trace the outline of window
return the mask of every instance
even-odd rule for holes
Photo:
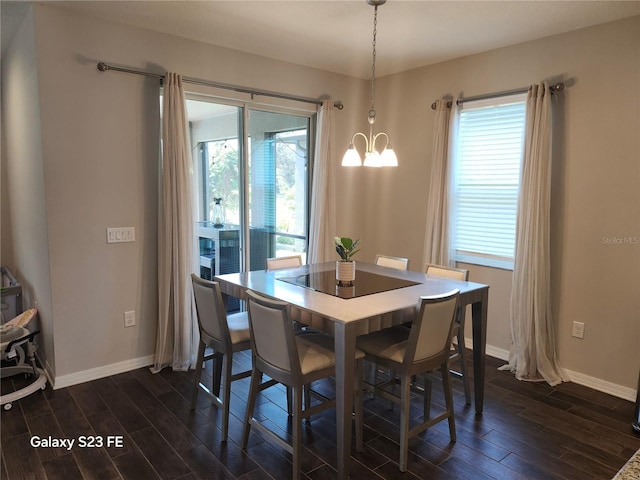
[[[510,96],[463,103],[460,111],[454,148],[452,230],[453,254],[455,261],[509,269],[513,269],[517,209],[524,135],[526,93]]]

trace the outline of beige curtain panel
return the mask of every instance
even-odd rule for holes
[[[193,251],[193,225],[191,175],[191,164],[186,107],[181,75],[167,72],[164,83],[162,121],[162,154],[159,217],[158,252],[158,268],[159,314],[154,364],[152,371],[157,372],[166,366],[170,366],[175,370],[188,370],[194,358],[195,346],[197,340],[191,282]]]
[[[309,239],[309,245],[307,259],[308,264],[328,261],[335,258],[333,239],[336,235],[335,228],[335,211],[333,182],[329,180],[334,177],[332,173],[334,166],[330,159],[334,109],[334,101],[329,99],[323,101],[319,112],[317,125],[316,146],[313,171]]]
[[[556,355],[554,326],[551,314],[550,281],[550,227],[551,141],[550,115],[551,91],[546,83],[531,86],[527,98],[524,153],[521,176],[521,185],[516,230],[516,247],[510,308],[511,314],[512,346],[509,364],[501,368],[511,370],[519,380],[546,381],[553,386],[565,380]]]
[[[450,110],[447,106],[447,101],[439,98],[435,103],[435,111],[432,158],[432,167],[429,185],[423,265],[430,264],[449,265],[449,204],[448,199],[450,190],[449,185],[450,176],[449,155]]]

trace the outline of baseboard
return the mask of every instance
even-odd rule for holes
[[[637,393],[635,389],[630,388],[619,385],[567,369],[563,369],[563,373],[568,380],[577,384],[591,388],[600,392],[608,394],[628,401],[635,402]],[[486,354],[493,357],[506,361],[509,359],[509,351],[488,345],[486,347]],[[468,347],[474,345],[471,339],[465,337],[465,342]]]
[[[45,368],[50,383],[54,389],[62,388],[125,372],[154,364],[154,355],[135,359],[61,376],[55,378],[55,382],[51,381],[49,368]],[[570,381],[619,398],[633,402],[636,400],[636,390],[609,382],[574,371],[564,369],[565,377]],[[509,359],[509,351],[490,345],[486,345],[486,355],[506,361]],[[465,338],[466,346],[472,346],[471,338]]]
[[[127,372],[139,368],[152,365],[154,361],[154,355],[133,359],[108,365],[56,377],[54,383],[52,383],[54,390],[102,378],[109,376]]]
[[[622,386],[580,373],[565,369],[564,371],[569,381],[585,386],[589,387],[593,389],[628,401],[635,402],[637,393],[635,389]]]

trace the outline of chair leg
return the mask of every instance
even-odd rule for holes
[[[304,411],[308,410],[311,406],[311,384],[307,384],[303,386],[303,397]],[[306,417],[306,423],[310,423],[311,421],[310,415],[309,417]]]
[[[458,333],[457,342],[457,348],[460,355],[460,371],[461,373],[465,396],[465,401],[466,405],[471,405],[471,397],[470,380],[468,374],[467,361],[467,357],[465,345],[464,332],[463,325],[461,325]]]
[[[410,385],[411,381],[409,376],[401,374],[400,395],[401,400],[400,405],[400,451],[399,468],[401,472],[407,472],[408,454],[409,428],[410,412]]]
[[[432,382],[427,372],[424,376],[424,392],[423,415],[423,421],[426,422],[430,417],[430,410],[432,394]]]
[[[195,374],[194,386],[192,396],[191,407],[190,405],[191,410],[194,410],[196,405],[198,393],[199,393],[200,385],[199,387],[203,365],[203,360],[206,347],[203,342],[199,342],[199,346],[197,356],[197,360]]]
[[[368,383],[373,384],[375,384],[377,379],[377,371],[378,367],[377,366],[374,362],[370,361],[366,361],[366,367],[367,379]]]
[[[216,352],[215,351],[213,361],[213,382],[212,391],[215,396],[219,398],[220,396],[220,389],[222,373],[224,358],[223,354]]]
[[[224,389],[222,401],[223,403],[223,412],[222,435],[222,442],[226,442],[228,435],[230,403],[231,387],[232,365],[232,354],[224,355],[223,360],[225,373],[223,389]]]
[[[248,442],[248,438],[256,401],[260,385],[262,381],[262,372],[261,372],[255,368],[252,371],[249,394],[246,411],[242,437],[242,449],[246,450]]]
[[[284,386],[286,387],[287,405],[287,411],[289,416],[293,416],[293,398],[292,387],[288,386]]]
[[[293,469],[292,480],[299,480],[301,475],[301,455],[302,449],[301,444],[302,410],[302,391],[303,387],[299,385],[292,388],[293,398],[293,421],[292,428],[293,432],[292,445]]]
[[[448,361],[441,366],[441,369],[446,409],[448,416],[448,422],[451,442],[455,442],[456,440],[455,419],[453,401],[453,396]]]

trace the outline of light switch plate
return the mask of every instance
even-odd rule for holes
[[[113,228],[107,228],[107,243],[116,243],[135,242],[135,227],[115,227]]]

